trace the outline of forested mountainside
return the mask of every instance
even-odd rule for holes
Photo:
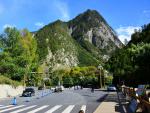
[[[51,68],[58,69],[56,68],[79,66],[85,66],[94,65],[96,66],[109,58],[110,55],[117,49],[122,47],[123,45],[119,39],[118,39],[116,34],[113,29],[109,26],[105,20],[97,11],[93,10],[87,10],[87,11],[79,15],[72,20],[68,22],[63,22],[59,20],[56,21],[45,26],[35,33],[35,37],[37,40],[38,47],[38,51],[40,59],[44,64],[44,65],[48,65]]]

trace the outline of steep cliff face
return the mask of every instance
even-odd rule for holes
[[[93,50],[94,48],[94,47],[99,49],[101,51],[102,55],[109,55],[117,48],[119,48],[123,46],[123,45],[119,39],[117,37],[116,33],[114,31],[107,23],[104,19],[97,11],[93,10],[87,10],[87,11],[81,14],[72,20],[68,22],[69,27],[71,32],[72,37],[78,41],[81,45],[89,51],[89,45],[93,46],[94,44]]]
[[[38,51],[41,62],[53,70],[66,67],[81,66],[93,65],[97,65],[102,62],[105,58],[107,59],[112,52],[116,49],[121,47],[123,45],[122,44],[111,27],[110,27],[104,19],[97,11],[93,10],[87,10],[86,12],[81,14],[72,20],[68,22],[63,22],[59,20],[53,23],[51,23],[45,26],[41,29],[35,33],[35,38],[37,39],[38,45]]]

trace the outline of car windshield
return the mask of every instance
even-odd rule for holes
[[[24,90],[26,91],[33,91],[35,90],[31,88],[27,88],[27,89]]]
[[[109,87],[116,87],[113,85],[109,85]]]

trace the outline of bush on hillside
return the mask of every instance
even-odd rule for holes
[[[14,81],[4,76],[0,75],[0,84],[6,84],[14,86],[12,87],[16,87],[20,85],[21,85],[21,83],[16,81]]]

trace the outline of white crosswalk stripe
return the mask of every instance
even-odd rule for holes
[[[48,107],[48,105],[44,105],[44,106],[38,108],[34,110],[27,112],[28,113],[35,113],[47,107]]]
[[[85,113],[86,109],[86,105],[82,105],[81,110],[85,111],[83,112]]]
[[[57,105],[55,106],[44,113],[52,113],[61,107],[63,105]]]
[[[75,107],[75,105],[69,105],[62,109],[59,109],[64,106],[62,105],[56,105],[52,107],[51,107],[48,105],[38,106],[40,105],[30,105],[32,106],[20,105],[15,106],[13,105],[8,105],[6,106],[0,106],[0,113],[6,112],[9,113],[23,113],[21,112],[26,113],[34,113],[38,112],[42,113],[41,110],[43,110],[43,112],[48,113],[53,113],[57,111],[58,109],[58,112],[65,113],[71,113]],[[80,110],[80,109],[84,111],[84,113],[86,112],[86,105],[82,105],[79,107],[82,107],[78,110]],[[77,110],[76,108],[75,110]],[[60,111],[61,110],[63,111]]]
[[[70,113],[74,107],[74,105],[70,105],[61,113]]]
[[[0,106],[0,109],[11,107],[14,105],[9,105],[7,106]]]
[[[20,109],[9,113],[17,113],[30,109],[35,107],[37,105],[33,105],[33,106],[26,107],[22,109]]]
[[[25,106],[26,105],[19,105],[21,106],[17,106],[6,109],[0,111],[0,113],[1,113],[15,109]]]

